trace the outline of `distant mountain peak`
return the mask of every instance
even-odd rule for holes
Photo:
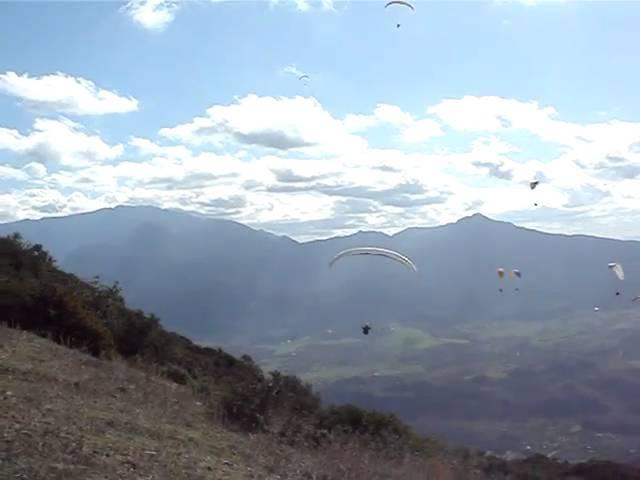
[[[456,223],[460,222],[469,221],[482,221],[497,222],[497,220],[492,219],[481,213],[478,212],[471,215],[460,218]]]

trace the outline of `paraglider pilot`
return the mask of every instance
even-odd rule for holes
[[[372,328],[369,324],[365,324],[361,327],[364,335],[368,335],[370,331]]]

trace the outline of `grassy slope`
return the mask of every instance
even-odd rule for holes
[[[141,477],[188,479],[211,478],[211,471],[220,479],[250,478],[242,471],[224,466],[224,460],[245,465],[252,454],[249,448],[237,449],[242,444],[236,436],[206,422],[204,406],[185,388],[129,368],[123,362],[106,362],[61,346],[27,333],[1,328],[0,333],[0,390],[3,404],[10,406],[0,412],[0,428],[4,433],[5,455],[2,473],[24,474],[28,478],[73,479]]]
[[[339,478],[351,479],[486,478],[458,465],[454,458],[418,459],[407,457],[398,462],[376,459],[375,452],[345,448],[328,448],[314,451],[280,445],[267,435],[247,435],[226,430],[189,389],[129,367],[124,362],[99,360],[25,332],[0,327],[0,400],[10,408],[0,408],[0,429],[3,433],[3,448],[0,454],[0,478],[87,480],[100,479],[216,479],[321,478],[319,474],[332,474]]]

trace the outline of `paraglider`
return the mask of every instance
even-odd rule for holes
[[[624,280],[625,276],[623,267],[619,263],[613,262],[608,264],[608,268],[613,271],[613,272],[619,280]]]
[[[372,255],[385,257],[395,261],[403,265],[412,271],[417,272],[417,268],[411,259],[400,253],[392,250],[378,247],[356,247],[344,250],[338,253],[329,263],[329,267],[331,267],[340,259],[346,256],[365,255]],[[371,329],[370,325],[366,324],[361,327],[364,335],[368,335]]]
[[[598,312],[599,311],[599,307],[595,306],[594,309],[594,311]]]
[[[410,3],[406,1],[400,0],[393,0],[386,3],[385,8],[387,8],[392,5],[404,6],[409,8],[413,11],[415,11],[415,7]],[[396,28],[400,28],[400,23],[396,23]]]
[[[620,281],[623,281],[625,277],[624,272],[624,270],[621,264],[614,262],[612,262],[608,264],[608,268],[613,272]],[[616,296],[620,295],[620,291],[616,291]]]
[[[540,182],[541,181],[536,180],[534,181],[529,182],[529,186],[531,190],[533,190],[537,187]],[[534,206],[538,206],[538,203],[536,202],[534,202]]]
[[[306,74],[303,74],[298,77],[299,82],[300,81],[303,81],[304,86],[308,86],[308,81],[310,80],[310,76]]]
[[[520,279],[522,276],[521,271],[517,269],[513,269],[512,272],[512,276],[514,276]],[[515,291],[519,291],[519,287],[517,287],[516,286]]]
[[[504,268],[501,267],[497,269],[497,273],[500,280],[502,280],[504,277],[505,272]],[[498,289],[500,290],[498,291],[503,292],[503,289],[501,288]]]
[[[346,256],[361,255],[373,255],[385,257],[400,263],[412,270],[417,272],[417,268],[413,262],[407,257],[398,252],[388,249],[377,247],[356,247],[344,250],[340,252],[330,261],[329,266],[332,267],[336,261]]]

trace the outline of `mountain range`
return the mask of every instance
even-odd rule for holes
[[[99,275],[104,282],[119,282],[130,305],[157,314],[166,326],[196,339],[242,343],[304,336],[332,329],[335,333],[357,331],[364,320],[377,325],[395,322],[438,329],[464,323],[513,319],[524,321],[547,320],[555,316],[608,309],[629,308],[631,298],[640,292],[640,242],[586,236],[550,234],[491,219],[478,213],[444,226],[409,228],[392,235],[368,231],[342,237],[300,242],[227,220],[206,218],[193,213],[148,207],[123,206],[69,216],[0,224],[0,234],[20,233],[29,241],[43,244],[63,268],[84,278]],[[412,272],[397,263],[381,257],[346,257],[329,268],[329,262],[340,250],[356,246],[376,246],[394,249],[412,258],[419,272]],[[619,281],[606,265],[610,262],[622,263],[626,273],[625,281]],[[498,267],[521,270],[522,278],[499,278],[496,273]]]

